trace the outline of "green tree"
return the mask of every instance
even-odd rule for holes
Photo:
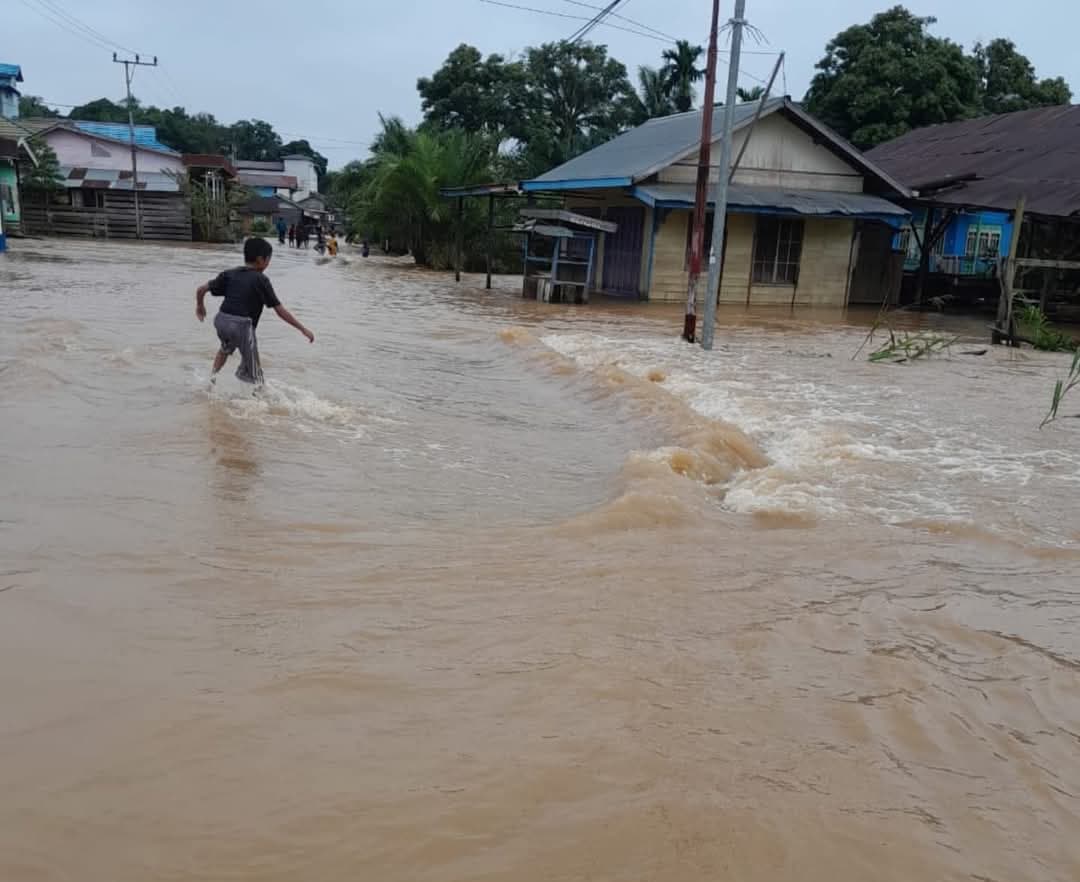
[[[414,133],[399,116],[386,117],[380,112],[378,116],[382,130],[374,138],[370,149],[372,154],[376,157],[384,153],[390,153],[401,155],[407,153],[411,146]]]
[[[525,112],[515,135],[525,146],[526,163],[533,171],[540,171],[566,161],[621,132],[633,121],[635,105],[640,100],[633,91],[624,64],[608,57],[606,47],[591,44],[562,41],[527,49],[525,59]]]
[[[70,119],[86,121],[107,122],[128,122],[127,102],[117,103],[105,98],[100,98],[82,105],[72,108],[68,115]]]
[[[19,116],[25,118],[56,118],[62,116],[59,112],[47,106],[41,98],[37,96],[20,96],[19,101]]]
[[[663,72],[648,66],[640,66],[638,70],[638,104],[634,121],[639,124],[649,119],[667,116],[676,112],[676,107],[670,95]]]
[[[430,77],[422,77],[417,81],[425,122],[438,129],[460,128],[464,131],[482,133],[504,139],[520,117],[524,92],[525,71],[522,63],[506,61],[501,55],[493,54],[484,59],[478,49],[466,44],[462,44],[452,51],[437,71]]]
[[[704,77],[705,71],[697,66],[704,51],[703,47],[692,45],[689,41],[678,40],[673,49],[664,50],[662,57],[664,63],[662,68],[669,96],[673,99],[678,112],[687,112],[693,108],[695,96],[694,84]]]
[[[449,266],[454,230],[454,204],[439,195],[440,187],[483,182],[489,178],[496,147],[492,139],[455,129],[444,131],[411,131],[402,152],[383,151],[373,160],[368,181],[361,196],[350,208],[360,226],[373,234],[407,245],[419,265]],[[485,224],[481,207],[470,203],[466,224],[474,232]],[[466,240],[477,238],[467,232]]]
[[[19,179],[21,188],[30,198],[43,206],[47,205],[51,194],[62,189],[58,156],[41,135],[35,135],[28,140],[28,145],[37,160],[36,164],[27,157],[20,154],[19,165]]]
[[[155,126],[158,140],[174,149],[186,153],[220,153],[226,151],[229,141],[226,127],[219,123],[212,114],[200,113],[190,115],[184,108],[179,106],[168,109],[161,109],[152,106],[140,109],[136,116],[137,123]]]
[[[228,130],[229,146],[235,149],[238,159],[257,161],[272,161],[280,158],[282,139],[267,121],[252,119],[235,122]]]
[[[1009,112],[1043,106],[1069,104],[1071,99],[1071,91],[1063,78],[1036,80],[1034,67],[1028,58],[1019,52],[1011,40],[998,38],[985,45],[975,44],[973,55],[978,73],[980,111],[988,114]]]
[[[874,16],[869,23],[851,26],[829,42],[804,100],[808,110],[861,148],[868,148],[918,127],[952,121],[975,113],[978,101],[978,74],[975,63],[958,44],[928,33],[933,17],[917,17],[900,5]]]
[[[327,173],[328,161],[326,157],[313,148],[306,139],[292,140],[280,147],[280,156],[284,156],[294,154],[307,156],[312,159],[316,169],[320,191],[322,191],[323,183]]]

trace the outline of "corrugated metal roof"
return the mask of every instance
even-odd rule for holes
[[[19,65],[4,63],[0,63],[0,76],[7,77],[13,77],[16,82],[22,82],[23,78],[21,73],[21,69]]]
[[[80,167],[60,166],[61,183],[66,187],[71,188],[89,187],[98,189],[133,190],[131,170],[103,169]],[[139,172],[139,190],[154,192],[179,192],[179,183],[173,176],[159,172]]]
[[[693,151],[701,139],[702,111],[698,110],[651,120],[522,185],[525,190],[566,189],[566,184],[584,187],[622,186],[643,180]],[[902,195],[909,195],[906,188],[841,137],[789,99],[778,96],[765,102],[761,115],[766,116],[780,110],[790,120],[857,168],[879,180],[886,188]],[[758,102],[737,104],[734,109],[734,131],[752,123]],[[712,124],[713,140],[720,138],[724,122],[723,107],[716,107]]]
[[[271,187],[295,190],[299,188],[297,177],[288,175],[247,172],[241,170],[238,174],[238,180],[244,185],[256,187]]]
[[[1027,211],[1050,216],[1069,216],[1080,212],[1080,105],[1063,105],[972,119],[918,129],[871,149],[866,155],[913,189],[927,190],[922,196],[932,202],[1007,211],[1012,210],[1021,194],[1027,197]],[[957,181],[947,189],[939,189],[945,182],[966,177],[974,179]],[[927,185],[932,183],[938,189],[931,193]]]
[[[78,130],[99,137],[128,144],[130,143],[130,135],[129,126],[124,123],[116,123],[72,120],[67,122]],[[147,125],[136,125],[134,128],[135,142],[138,147],[179,155],[179,152],[158,141],[155,127]]]
[[[760,212],[778,212],[814,216],[877,218],[895,217],[899,219],[909,215],[908,211],[882,198],[862,193],[795,189],[733,184],[729,186],[728,197],[729,210],[753,213]],[[633,195],[650,205],[659,204],[666,207],[693,207],[696,189],[693,184],[641,184],[633,188]],[[709,194],[708,204],[714,205],[714,188]]]
[[[274,171],[280,172],[284,170],[284,164],[282,160],[269,161],[237,160],[234,164],[238,170],[251,170]]]
[[[228,158],[219,154],[196,154],[186,153],[182,155],[182,161],[186,167],[197,168],[216,168],[224,171],[231,176],[236,177],[236,170]]]
[[[56,124],[56,120],[27,118],[14,119],[0,116],[0,137],[18,140],[31,137],[39,131],[52,126]]]
[[[699,110],[650,120],[526,183],[532,185],[570,181],[626,179],[628,183],[645,177],[658,167],[669,164],[682,156],[700,140],[703,112]],[[752,118],[757,103],[744,103],[735,107],[735,125],[739,126]],[[723,108],[717,108],[713,120],[713,137],[719,137],[723,127]],[[764,112],[770,112],[784,103],[782,97],[768,101]]]

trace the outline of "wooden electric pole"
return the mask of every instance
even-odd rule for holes
[[[689,342],[695,341],[697,285],[700,276],[704,238],[705,216],[710,166],[713,110],[717,56],[717,37],[719,14],[719,0],[713,0],[702,114],[702,123],[697,174],[694,212],[692,222],[691,248],[686,311],[684,322],[683,338]]]
[[[113,52],[113,63],[124,64],[124,71],[129,122],[129,133],[132,173],[132,187],[136,225],[136,238],[143,239],[143,231],[141,210],[138,187],[137,151],[135,137],[135,128],[133,110],[133,101],[131,91],[131,83],[137,66],[156,67],[158,62],[156,55],[151,62],[141,61],[139,54],[134,55],[134,59],[121,59]]]

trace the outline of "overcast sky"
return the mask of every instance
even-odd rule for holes
[[[513,55],[528,46],[569,36],[580,21],[486,4],[478,0],[341,0],[334,2],[191,0],[178,4],[147,0],[3,0],[0,60],[22,65],[25,94],[40,95],[55,104],[79,104],[98,97],[120,98],[123,94],[122,68],[111,63],[111,49],[101,39],[159,57],[160,69],[139,69],[133,90],[143,102],[211,112],[224,123],[247,117],[269,120],[285,138],[306,137],[337,166],[362,155],[378,126],[376,113],[397,114],[413,123],[421,117],[415,79],[431,73],[454,47],[465,41],[484,51]],[[907,4],[915,13],[939,17],[933,32],[952,38],[969,49],[976,42],[1009,35],[1035,65],[1038,77],[1062,75],[1080,94],[1080,55],[1075,46],[1080,27],[1080,0],[955,0],[951,2],[916,0]],[[747,16],[768,39],[768,45],[748,44],[749,50],[787,52],[786,78],[788,93],[801,98],[827,41],[842,29],[892,5],[891,0],[747,0]],[[705,43],[710,0],[626,0],[619,13],[662,33]],[[592,34],[634,73],[640,64],[656,64],[666,42],[600,26]],[[501,0],[571,16],[592,14],[580,2],[595,4],[603,0]],[[774,58],[749,54],[741,65],[743,86],[767,77]],[[99,36],[81,34],[64,12],[92,27]],[[723,0],[722,15],[731,15],[732,0]],[[624,20],[611,20],[622,27],[635,27]]]

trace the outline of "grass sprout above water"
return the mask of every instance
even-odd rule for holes
[[[1074,354],[1069,371],[1066,377],[1057,381],[1054,388],[1050,409],[1041,424],[1040,428],[1057,419],[1061,402],[1070,391],[1080,385],[1080,348]]]
[[[958,341],[959,337],[939,334],[930,332],[900,333],[890,330],[888,340],[869,355],[868,360],[872,362],[883,362],[904,363],[947,351],[953,345]]]

